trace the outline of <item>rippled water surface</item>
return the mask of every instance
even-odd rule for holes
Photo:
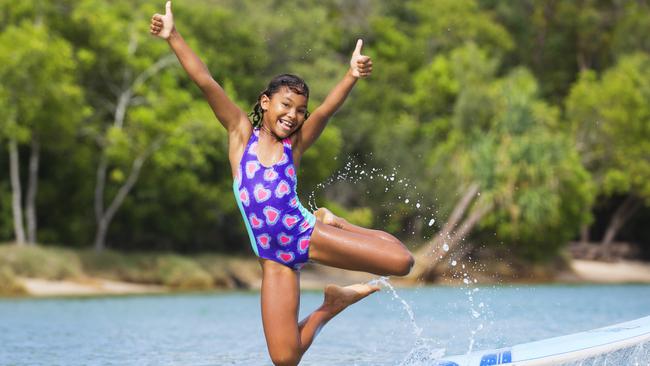
[[[559,286],[453,287],[432,287],[397,290],[397,298],[388,288],[351,307],[327,325],[303,359],[302,365],[412,365],[447,354],[460,354],[472,350],[501,347],[591,329],[650,315],[650,286],[630,285],[626,286]],[[229,292],[209,294],[104,298],[0,300],[0,365],[269,365],[261,323],[258,293]],[[320,304],[323,293],[303,292],[300,316],[305,315]]]

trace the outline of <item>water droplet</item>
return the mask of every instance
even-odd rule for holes
[[[428,226],[432,226],[434,224],[435,220],[436,219],[431,219],[428,224]]]
[[[456,266],[457,265],[457,261],[456,260],[452,260],[451,264],[452,266]]]
[[[420,206],[420,203],[417,203],[416,206],[416,208],[420,208],[421,204]]]
[[[449,251],[449,247],[447,243],[444,243],[443,246],[444,247],[442,247],[445,252]]]
[[[408,198],[407,199],[406,198],[404,202],[408,204],[410,202]]]

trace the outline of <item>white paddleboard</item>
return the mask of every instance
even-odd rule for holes
[[[437,362],[435,366],[482,366],[499,365],[516,366],[553,365],[580,360],[626,348],[650,341],[650,316],[635,320],[588,331],[517,345],[508,348],[480,351],[462,355],[445,357]]]

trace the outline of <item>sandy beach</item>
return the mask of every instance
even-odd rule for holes
[[[88,296],[111,295],[150,294],[170,292],[168,288],[160,286],[122,282],[96,278],[86,278],[78,280],[62,280],[56,281],[22,277],[20,280],[27,292],[28,296],[40,297],[63,296]],[[581,260],[573,260],[571,264],[572,271],[565,273],[558,274],[557,282],[608,284],[643,283],[650,284],[650,263],[634,261],[605,262]],[[376,277],[365,273],[347,271],[315,265],[301,273],[301,288],[309,290],[321,290],[326,284],[333,283],[344,285],[361,282],[366,282]],[[260,289],[261,280],[254,280],[249,284],[251,289]],[[399,281],[395,281],[397,286],[405,285]]]

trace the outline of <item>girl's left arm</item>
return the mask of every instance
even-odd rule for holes
[[[359,39],[350,61],[350,68],[342,79],[330,92],[322,104],[311,113],[299,131],[298,145],[302,153],[315,142],[326,126],[329,119],[339,108],[343,103],[359,78],[364,78],[370,75],[372,71],[372,61],[369,56],[362,55],[361,50],[363,43],[361,39]]]

